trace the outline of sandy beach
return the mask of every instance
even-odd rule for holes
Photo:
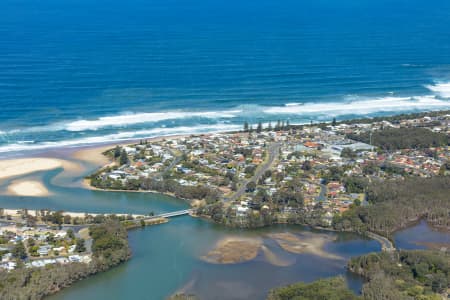
[[[19,196],[36,197],[40,197],[49,196],[50,194],[48,190],[42,183],[38,181],[29,180],[25,180],[21,181],[14,181],[8,186],[7,190],[8,194]]]
[[[0,181],[16,178],[17,180],[10,183],[3,193],[10,195],[19,196],[41,197],[50,195],[51,194],[42,182],[37,178],[29,179],[23,177],[36,172],[43,171],[48,171],[60,168],[63,168],[64,171],[57,175],[52,180],[52,184],[68,186],[64,179],[83,174],[87,167],[82,163],[86,162],[98,167],[104,167],[111,163],[111,159],[102,154],[106,151],[113,148],[117,145],[122,146],[139,143],[139,140],[128,140],[114,143],[83,147],[57,157],[32,157],[13,159],[0,160]],[[175,136],[164,136],[145,139],[148,142],[156,142],[168,138],[179,138],[185,135],[177,135]],[[84,179],[81,183],[73,183],[69,186],[81,186],[84,188],[93,189]]]
[[[20,176],[40,171],[46,171],[55,169],[62,168],[67,171],[75,171],[79,170],[79,166],[72,162],[60,159],[43,157],[33,157],[35,158],[30,158],[12,159],[0,161],[0,180],[2,180],[18,176]]]
[[[91,147],[78,150],[71,155],[71,158],[73,158],[81,161],[88,162],[95,165],[102,166],[106,165],[110,162],[109,158],[102,154],[104,152],[116,146],[114,145],[104,145],[96,147]]]

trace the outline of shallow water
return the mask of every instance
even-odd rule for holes
[[[284,251],[273,242],[264,240],[265,245],[276,255],[292,261],[291,265],[284,267],[274,265],[267,261],[261,251],[254,260],[242,263],[225,265],[208,263],[201,260],[201,256],[206,254],[220,239],[231,236],[258,237],[266,238],[267,233],[282,232],[292,232],[301,234],[303,229],[298,226],[277,226],[272,228],[252,231],[239,231],[226,229],[202,220],[187,217],[172,220],[167,224],[130,231],[130,244],[133,250],[133,258],[123,266],[111,271],[98,275],[79,283],[55,296],[51,299],[100,299],[129,297],[136,299],[162,299],[179,290],[197,295],[202,299],[264,299],[269,289],[276,286],[301,281],[310,281],[339,274],[345,274],[346,261],[350,256],[346,249],[351,248],[351,255],[381,250],[379,245],[376,241],[362,239],[355,235],[346,234],[344,240],[328,243],[327,251],[343,257],[343,260],[333,260],[310,254],[292,254]],[[361,283],[360,278],[347,277],[353,288],[358,289]]]

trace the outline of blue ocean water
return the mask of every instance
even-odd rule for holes
[[[289,119],[291,123],[316,121],[424,110],[450,109],[450,1],[392,0],[284,0],[243,1],[239,0],[132,0],[128,1],[106,0],[1,0],[0,8],[0,154],[68,145],[75,145],[167,134],[214,131],[241,128],[243,121],[266,122]]]

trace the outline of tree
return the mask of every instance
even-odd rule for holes
[[[341,157],[345,158],[349,158],[352,159],[356,158],[357,154],[356,156],[355,150],[354,152],[351,148],[345,147],[341,152]]]
[[[128,156],[125,150],[122,150],[121,154],[120,155],[120,165],[124,165],[128,164],[129,161]]]
[[[67,230],[67,237],[71,239],[75,238],[75,237],[74,233],[72,229],[68,229],[70,230]]]
[[[114,150],[114,158],[117,159],[121,154],[121,148],[117,145]]]
[[[247,121],[245,121],[244,124],[244,132],[248,132],[249,128],[249,125]]]
[[[336,126],[337,124],[336,118],[334,117],[332,121],[332,125],[331,123],[332,126]]]
[[[277,288],[270,291],[267,300],[287,300],[291,299],[306,300],[306,299],[313,300],[320,300],[324,299],[331,300],[352,300],[361,299],[361,298],[348,289],[344,278],[340,277],[333,277],[335,278],[322,279],[308,284],[301,282],[282,287]]]
[[[260,122],[259,121],[257,127],[256,131],[257,133],[261,133],[262,131],[262,123]]]
[[[13,256],[14,257],[19,259],[23,259],[27,257],[27,255],[25,247],[22,241],[19,241],[14,247],[11,252]]]
[[[275,127],[275,131],[279,131],[281,128],[281,121],[279,120],[278,119]]]
[[[64,224],[71,224],[71,216],[69,215],[64,215]]]
[[[304,161],[301,167],[302,170],[307,171],[311,170],[312,168],[312,166],[311,161],[307,160],[305,161]]]
[[[34,239],[30,237],[27,241],[28,246],[31,247],[35,246],[36,243]]]
[[[246,187],[246,191],[249,192],[254,192],[256,188],[256,183],[253,181],[249,181],[251,182],[247,183]]]
[[[363,170],[362,168],[363,174],[368,175],[372,175],[376,173],[378,171],[379,167],[374,163],[368,163],[367,165],[363,166]]]
[[[86,251],[85,244],[85,243],[84,239],[80,238],[77,238],[76,242],[76,246],[75,251],[79,253]]]

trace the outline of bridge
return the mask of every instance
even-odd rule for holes
[[[149,219],[164,218],[168,218],[180,216],[187,215],[193,212],[193,210],[191,209],[188,209],[184,210],[176,211],[172,212],[164,213],[158,215],[150,216],[143,219]]]
[[[390,240],[385,237],[379,235],[372,232],[367,232],[367,236],[377,241],[381,244],[382,248],[382,251],[391,252],[395,251],[396,249],[394,245]]]

